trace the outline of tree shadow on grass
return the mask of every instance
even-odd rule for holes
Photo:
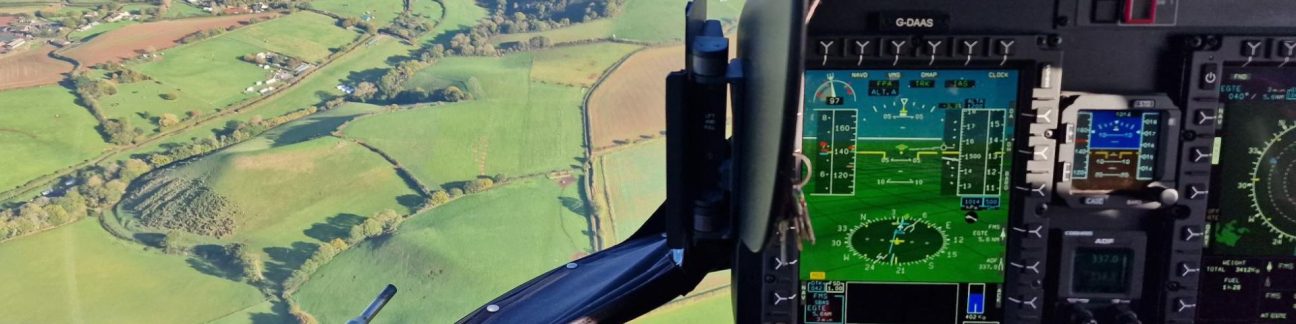
[[[276,299],[269,301],[272,303],[271,308],[272,313],[253,313],[249,315],[250,322],[254,324],[282,324],[297,323],[296,319],[291,315],[289,305],[282,301]]]
[[[579,215],[584,216],[588,214],[588,207],[584,201],[580,199],[573,197],[561,196],[563,197],[558,197],[561,204],[565,207],[570,211]]]
[[[334,117],[315,117],[309,118],[298,124],[272,137],[273,142],[272,146],[276,147],[293,144],[327,135],[348,121],[355,118],[355,116],[336,116]]]
[[[205,274],[232,281],[241,281],[239,270],[233,269],[233,264],[230,258],[226,253],[226,249],[222,246],[213,244],[205,244],[192,247],[190,257],[185,260],[193,269]]]
[[[397,202],[401,205],[407,208],[412,211],[418,210],[423,204],[425,200],[422,196],[410,194],[402,195],[396,198]]]
[[[353,214],[342,213],[327,219],[325,223],[316,223],[310,228],[304,231],[307,236],[318,240],[322,242],[328,242],[336,238],[343,238],[347,236],[351,228],[363,222],[365,217]]]
[[[319,244],[303,242],[293,242],[290,247],[268,247],[263,250],[271,259],[264,263],[266,268],[265,277],[272,282],[283,282],[291,275],[292,271],[297,269],[319,248]]]

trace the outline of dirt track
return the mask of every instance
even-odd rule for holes
[[[135,57],[142,51],[151,48],[160,51],[177,45],[178,40],[197,31],[234,26],[253,17],[271,17],[277,15],[272,13],[262,14],[212,17],[163,21],[131,25],[97,36],[88,42],[61,53],[76,60],[85,66]]]
[[[70,63],[52,58],[47,54],[55,49],[52,45],[34,44],[38,48],[29,49],[0,58],[0,90],[29,87],[52,84],[56,83],[63,79],[65,73],[70,72],[74,66]]]

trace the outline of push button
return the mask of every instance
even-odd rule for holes
[[[946,39],[927,39],[921,41],[920,54],[923,56],[949,56],[949,41]]]
[[[1215,90],[1219,83],[1219,77],[1218,73],[1219,68],[1217,63],[1208,63],[1201,66],[1200,87],[1201,90]]]
[[[994,41],[995,55],[1008,56],[1015,55],[1016,49],[1016,41],[1012,39],[998,39]]]
[[[1204,109],[1196,111],[1198,112],[1194,117],[1194,122],[1196,125],[1203,126],[1210,125],[1217,119],[1215,110],[1211,109]]]
[[[853,56],[878,56],[878,39],[852,39],[848,41],[849,53]]]
[[[1296,57],[1296,40],[1282,40],[1278,42],[1277,55],[1281,57],[1288,58]]]
[[[815,50],[817,55],[828,56],[840,56],[843,45],[843,41],[839,39],[819,39],[815,41]]]
[[[890,56],[910,56],[913,52],[913,42],[909,39],[888,39],[884,41],[885,53]]]
[[[985,47],[983,39],[958,39],[956,47],[958,55],[965,56],[985,56]]]
[[[1242,42],[1241,55],[1248,57],[1253,57],[1262,56],[1265,52],[1265,45],[1263,40],[1245,40]]]

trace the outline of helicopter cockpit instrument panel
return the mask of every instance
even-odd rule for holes
[[[819,1],[807,25],[798,151],[808,158],[804,196],[818,241],[800,252],[797,318],[806,323],[1241,323],[1296,321],[1296,66],[1296,24],[1281,21],[1296,11],[1272,1],[1233,5],[1225,1],[1121,0],[995,1],[973,4],[963,1]]]

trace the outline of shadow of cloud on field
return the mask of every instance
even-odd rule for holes
[[[289,247],[269,247],[262,250],[271,258],[265,264],[265,277],[273,282],[283,282],[291,275],[292,271],[297,269],[319,248],[319,244],[303,242],[295,242]]]
[[[348,235],[351,228],[363,222],[365,217],[353,214],[342,213],[326,219],[326,223],[316,223],[310,228],[304,231],[305,235],[323,242],[328,242],[336,238],[344,238]]]

